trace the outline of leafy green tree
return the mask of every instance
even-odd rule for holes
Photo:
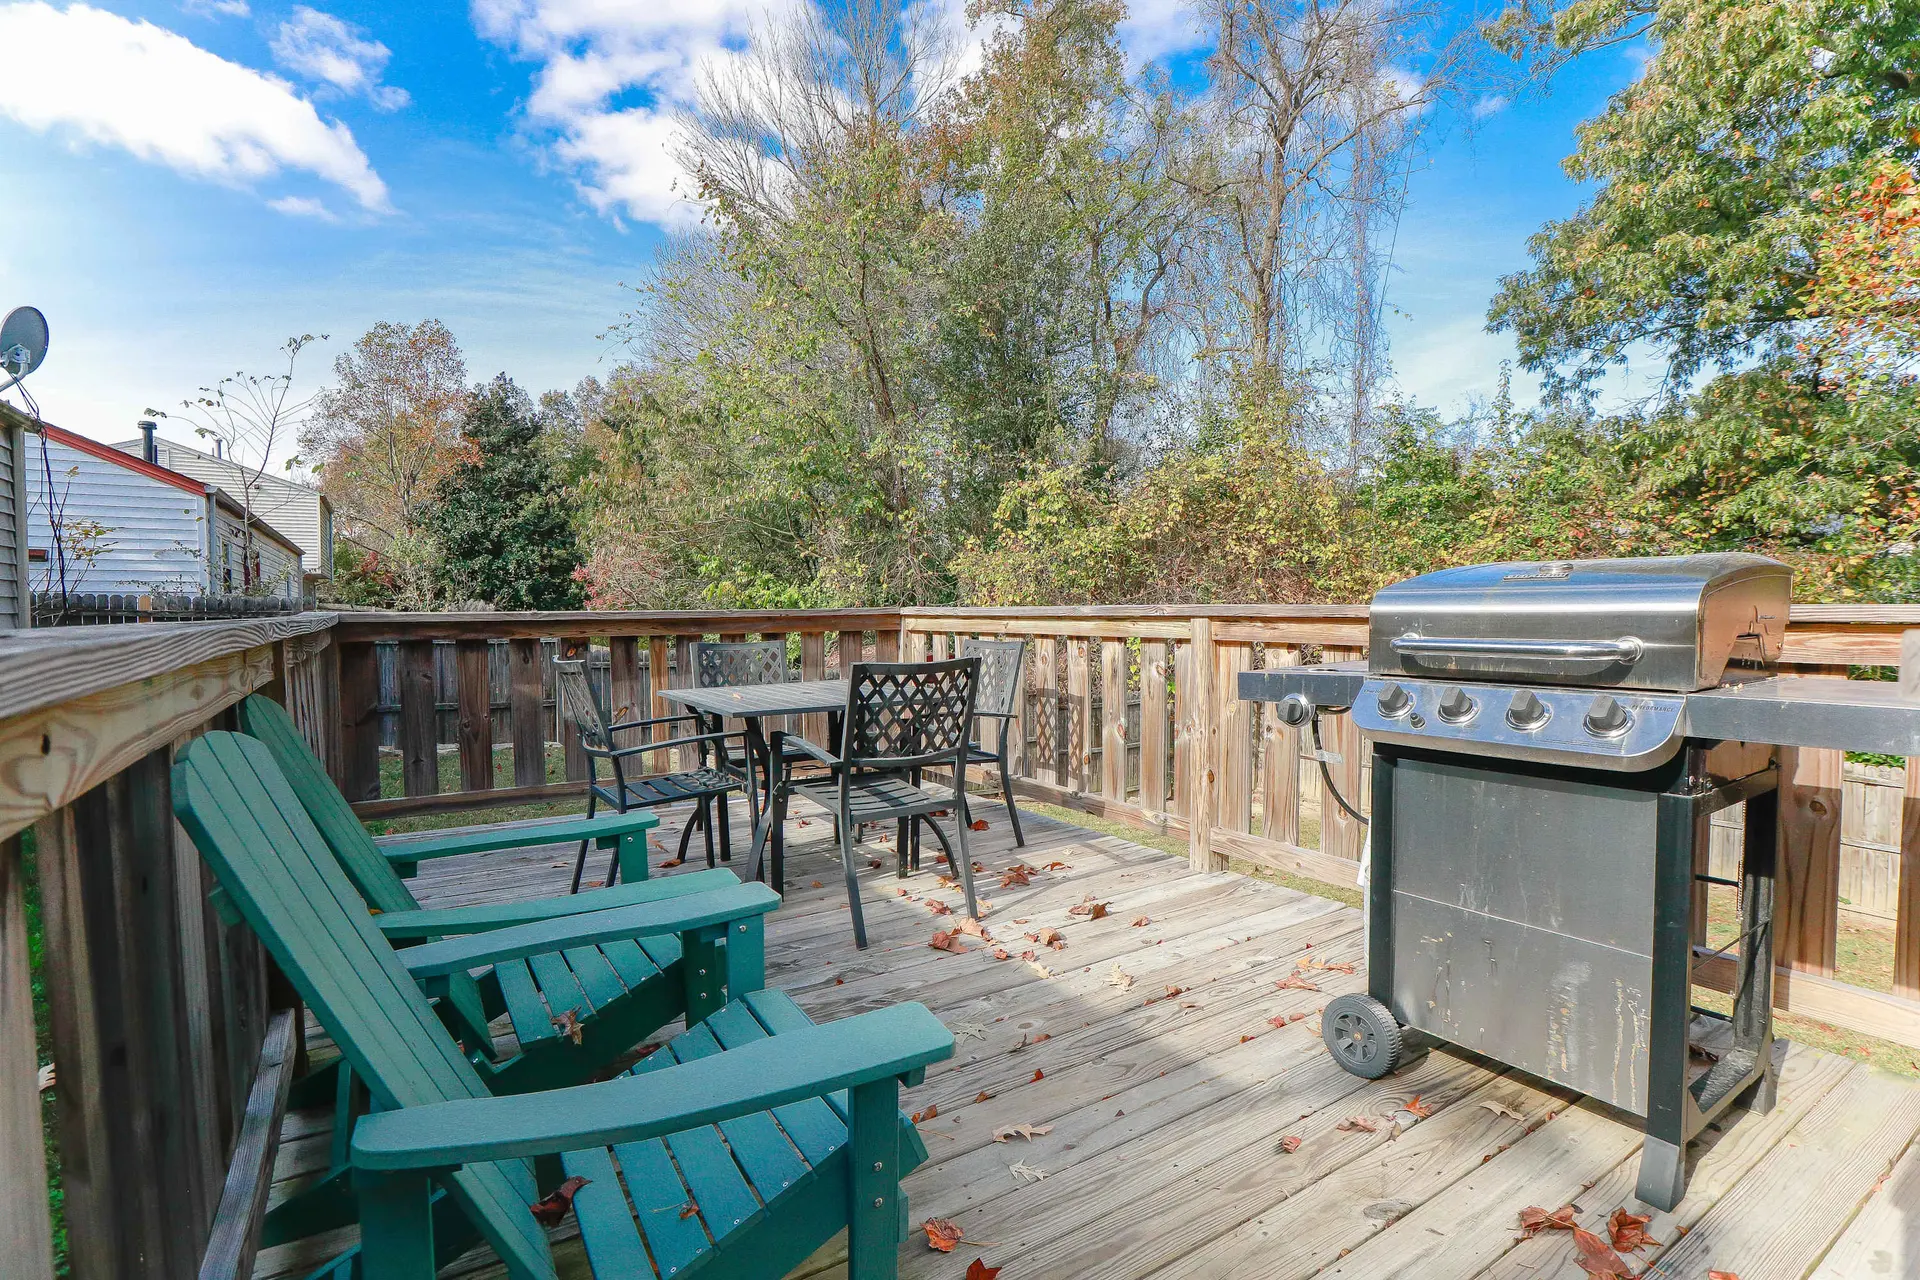
[[[1644,39],[1652,53],[1641,75],[1580,129],[1578,149],[1565,163],[1569,177],[1595,187],[1591,201],[1569,219],[1550,222],[1530,241],[1533,267],[1504,279],[1489,311],[1492,328],[1513,330],[1524,367],[1550,372],[1560,387],[1583,384],[1643,343],[1659,352],[1676,387],[1708,367],[1736,368],[1751,359],[1790,351],[1826,318],[1805,304],[1817,281],[1827,192],[1858,183],[1887,160],[1910,166],[1920,151],[1920,1],[1903,0],[1575,0],[1541,23],[1511,18],[1503,33],[1516,45],[1546,35],[1558,57],[1629,39]]]
[[[566,501],[547,451],[541,447],[542,422],[530,398],[503,373],[471,394],[460,429],[470,453],[438,484],[427,522],[440,548],[436,576],[446,597],[455,601],[478,599],[506,609],[578,609],[585,593],[576,577],[580,555]]]

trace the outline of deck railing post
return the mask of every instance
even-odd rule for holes
[[[1218,869],[1213,851],[1212,834],[1217,806],[1217,785],[1221,742],[1217,720],[1216,657],[1212,620],[1202,616],[1191,620],[1191,638],[1184,675],[1192,690],[1181,689],[1185,710],[1181,729],[1188,760],[1188,783],[1189,860],[1194,869],[1207,872]]]
[[[25,874],[22,843],[18,836],[0,840],[0,1168],[8,1172],[0,1181],[0,1250],[4,1250],[7,1274],[27,1280],[51,1280],[54,1274],[33,1008],[31,996],[29,945],[25,917]]]

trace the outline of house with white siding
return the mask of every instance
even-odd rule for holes
[[[26,452],[26,417],[4,404],[0,404],[0,630],[27,627],[30,619],[27,551],[26,547],[27,497],[22,471],[22,460]]]
[[[156,594],[272,594],[298,602],[305,587],[302,547],[256,514],[249,520],[245,507],[224,489],[60,428],[44,424],[26,437],[24,468],[27,477],[29,569],[32,589],[37,592]],[[63,534],[56,545],[53,528],[57,522]]]
[[[142,423],[142,438],[117,443],[113,447],[184,475],[209,483],[246,502],[254,514],[301,547],[309,590],[333,575],[333,514],[328,500],[318,490],[287,477],[264,472],[224,457],[155,435],[152,424]]]

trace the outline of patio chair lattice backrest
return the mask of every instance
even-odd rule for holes
[[[970,638],[961,640],[960,652],[961,657],[978,657],[981,665],[974,710],[979,714],[1004,715],[1014,714],[1019,693],[1026,641],[1020,640],[989,640]]]
[[[587,749],[604,752],[614,750],[607,720],[592,689],[584,660],[555,660],[556,684],[562,715],[574,723]]]
[[[784,641],[771,640],[755,642],[701,642],[693,645],[693,663],[697,687],[704,688],[784,683],[788,680],[787,650]]]
[[[978,657],[966,657],[944,661],[919,663],[857,663],[852,668],[844,730],[843,763],[852,768],[904,769],[945,762],[967,747],[980,666]]]

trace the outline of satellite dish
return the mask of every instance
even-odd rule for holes
[[[0,375],[7,376],[7,381],[0,384],[0,389],[10,386],[37,369],[45,357],[49,343],[49,328],[44,315],[35,307],[21,306],[13,309],[0,324]]]

